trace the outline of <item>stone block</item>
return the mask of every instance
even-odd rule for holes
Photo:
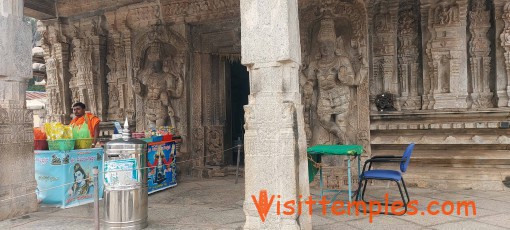
[[[246,0],[241,2],[240,6],[241,12],[241,22],[242,26],[241,35],[241,41],[242,45],[241,49],[242,63],[244,64],[263,63],[279,61],[293,61],[299,63],[301,62],[300,38],[298,22],[298,13],[297,0],[278,1],[264,0]]]

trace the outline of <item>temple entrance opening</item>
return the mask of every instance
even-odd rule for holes
[[[248,104],[248,96],[250,92],[249,87],[249,74],[245,66],[241,65],[240,62],[234,62],[230,64],[230,86],[228,90],[230,94],[230,98],[228,99],[230,103],[230,111],[226,114],[230,114],[230,118],[231,130],[230,128],[232,142],[232,146],[237,146],[235,145],[241,144],[244,137],[244,111],[243,106]],[[233,149],[231,152],[230,162],[225,163],[235,165],[237,162],[237,149]],[[240,164],[244,166],[244,153],[241,148],[240,160]]]

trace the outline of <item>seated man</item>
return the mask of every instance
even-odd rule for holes
[[[99,127],[100,119],[92,114],[90,113],[86,113],[85,110],[86,106],[84,103],[78,102],[74,104],[73,103],[72,109],[75,116],[73,119],[70,124],[73,130],[73,134],[76,131],[81,129],[83,124],[86,124],[89,131],[90,137],[93,138],[92,147],[95,147],[97,138],[99,135]]]

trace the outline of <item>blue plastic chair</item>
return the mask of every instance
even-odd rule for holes
[[[402,174],[406,172],[410,161],[411,155],[415,145],[415,143],[410,143],[407,147],[403,155],[401,156],[375,156],[365,162],[362,173],[360,177],[358,188],[358,193],[356,197],[356,201],[359,201],[360,196],[365,203],[367,203],[364,198],[364,197],[368,180],[384,180],[393,181],[397,184],[404,206],[405,210],[403,214],[407,213],[407,205],[410,201],[409,196]],[[400,163],[400,171],[395,170],[375,169],[371,169],[373,163],[386,163],[388,162]],[[401,180],[407,199],[407,201],[405,200],[400,183]],[[363,189],[360,195],[359,191],[364,181]],[[368,170],[365,170],[367,165],[368,165]]]

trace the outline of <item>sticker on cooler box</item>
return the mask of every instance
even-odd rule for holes
[[[136,159],[132,158],[130,159],[114,160],[110,161],[106,161],[104,170],[105,172],[105,177],[104,179],[105,185],[112,186],[132,185],[136,184],[138,180]]]

